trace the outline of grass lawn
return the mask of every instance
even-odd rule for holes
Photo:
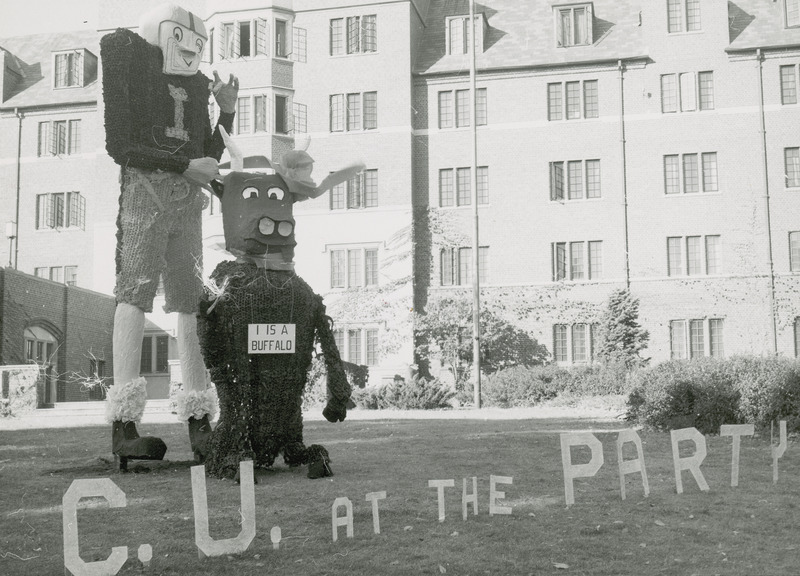
[[[639,475],[627,476],[627,500],[621,501],[615,448],[616,432],[624,423],[555,419],[509,420],[351,420],[338,424],[306,422],[306,443],[322,443],[330,450],[335,477],[308,481],[304,468],[256,470],[256,538],[244,554],[199,560],[195,546],[188,435],[184,425],[142,425],[139,432],[157,434],[167,442],[169,462],[131,464],[132,473],[118,474],[110,460],[110,429],[97,427],[0,432],[0,575],[64,575],[61,498],[74,479],[108,477],[127,494],[127,508],[111,508],[98,500],[84,499],[79,514],[81,557],[88,562],[108,557],[112,546],[127,546],[129,559],[118,574],[195,575],[329,574],[656,575],[778,576],[800,574],[800,538],[797,527],[800,490],[800,458],[792,442],[780,463],[780,481],[773,485],[769,438],[742,438],[739,488],[731,488],[731,438],[707,437],[708,455],[702,469],[711,491],[701,492],[689,472],[683,474],[684,494],[676,493],[669,434],[641,432],[651,493],[645,499]],[[605,464],[594,478],[575,479],[575,505],[565,507],[559,432],[591,429],[603,443]],[[212,538],[232,538],[239,533],[239,487],[233,482],[208,478],[207,485]],[[349,539],[341,527],[337,543],[332,541],[331,508],[336,497],[348,497],[353,503],[354,537]],[[512,507],[512,515],[489,515],[489,475],[513,477],[513,484],[497,484],[506,498],[497,503]],[[461,519],[462,478],[478,477],[479,515]],[[453,479],[456,487],[445,489],[445,521],[438,522],[437,489],[427,487],[432,479]],[[380,534],[374,534],[371,503],[365,500],[366,493],[386,491],[388,497],[380,502]],[[137,548],[151,543],[154,557],[146,569],[137,558]],[[282,530],[280,549],[274,551],[269,532],[276,525]],[[588,450],[573,450],[574,463],[588,460]]]

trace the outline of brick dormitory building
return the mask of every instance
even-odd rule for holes
[[[647,353],[654,361],[747,353],[798,356],[800,347],[800,0],[600,0],[592,2],[484,0],[475,4],[477,183],[482,300],[544,343],[556,361],[565,365],[592,362],[595,327],[611,290],[628,286],[640,303],[640,321],[651,335]],[[193,0],[181,4],[204,18],[209,34],[203,70],[239,76],[240,90],[234,134],[244,153],[278,157],[293,146],[306,146],[315,160],[316,178],[356,158],[366,162],[364,173],[315,200],[297,204],[297,272],[325,297],[344,359],[370,366],[371,383],[405,372],[414,359],[412,311],[445,294],[471,291],[472,245],[469,8],[468,0],[331,0]],[[7,233],[0,260],[18,272],[108,295],[113,290],[113,253],[119,170],[105,153],[98,38],[117,27],[134,27],[147,2],[101,2],[97,30],[0,39],[3,72],[0,108],[0,204]],[[142,372],[153,382],[165,379],[175,347],[168,316],[152,315]],[[223,237],[218,201],[211,201],[204,223],[206,274],[226,256],[217,249]],[[14,334],[4,330],[1,364],[25,363],[26,324],[17,322]],[[93,368],[80,343],[67,348]],[[165,394],[160,383],[150,393]]]

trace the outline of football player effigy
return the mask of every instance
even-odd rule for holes
[[[135,425],[141,419],[146,399],[145,379],[139,376],[145,313],[151,311],[159,280],[163,279],[167,312],[178,312],[177,334],[183,389],[177,399],[179,419],[188,422],[191,447],[197,460],[203,461],[217,401],[209,382],[198,343],[195,313],[203,284],[196,271],[202,264],[201,214],[205,199],[201,190],[218,172],[218,161],[225,147],[218,130],[211,128],[207,102],[212,92],[220,108],[218,126],[232,127],[239,82],[232,75],[228,83],[222,82],[215,71],[213,81],[197,70],[208,38],[202,19],[173,4],[161,4],[142,15],[137,33],[121,28],[101,38],[101,54],[107,152],[120,167],[120,207],[117,220],[116,287],[117,306],[114,319],[113,346],[114,385],[107,391],[106,418],[112,425],[112,449],[124,471],[130,459],[162,459],[167,447],[159,437],[139,437]]]

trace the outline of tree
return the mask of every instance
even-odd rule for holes
[[[428,302],[425,312],[415,315],[415,336],[417,355],[425,361],[438,356],[453,375],[457,390],[461,390],[468,379],[473,361],[472,304],[465,296],[449,295]],[[489,309],[483,308],[480,313],[481,333],[480,353],[482,373],[489,374],[511,366],[532,366],[544,364],[548,356],[548,350],[526,332],[508,322]]]
[[[638,322],[639,312],[639,300],[633,297],[628,289],[617,289],[610,294],[606,310],[602,317],[599,331],[600,343],[597,355],[598,359],[606,365],[619,363],[630,369],[645,364],[650,359],[643,359],[639,353],[646,348],[649,338],[649,332],[643,329]]]

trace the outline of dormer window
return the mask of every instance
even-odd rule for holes
[[[564,5],[555,6],[554,11],[557,45],[560,47],[565,47],[589,45],[593,44],[592,26],[593,12],[592,3],[586,3],[582,4]]]
[[[800,0],[784,0],[785,15],[786,19],[786,27],[800,27]]]
[[[446,51],[448,55],[453,55],[468,54],[469,50],[472,28],[469,24],[469,15],[449,17],[446,20]],[[475,22],[476,41],[475,46],[476,52],[483,52],[484,46],[484,33],[487,26],[485,17],[483,13],[474,14]]]
[[[55,54],[55,88],[72,87],[76,87],[81,85],[83,65],[83,58],[81,53],[76,51],[67,53]]]
[[[96,79],[97,69],[97,57],[90,52],[84,49],[78,49],[55,53],[53,54],[54,88],[63,88],[82,87],[87,85]]]

